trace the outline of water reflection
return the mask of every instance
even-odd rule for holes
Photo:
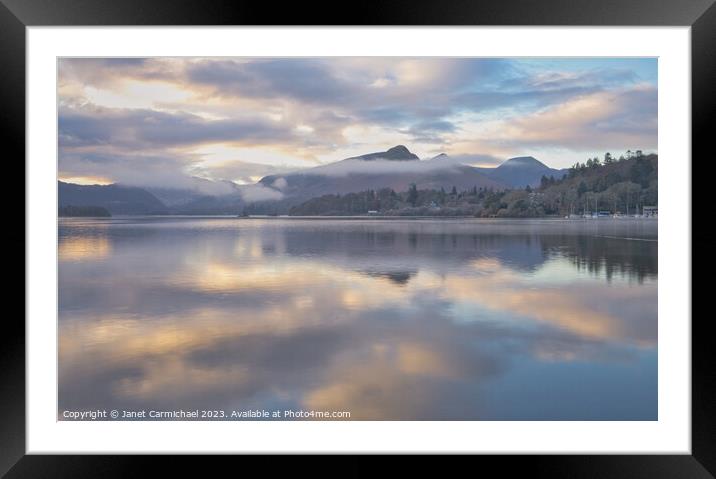
[[[657,267],[656,222],[648,221],[541,222],[537,221],[332,221],[163,218],[122,218],[106,220],[62,219],[59,227],[60,409],[304,409],[351,411],[351,419],[656,419]]]
[[[107,237],[103,236],[70,236],[63,238],[59,245],[58,254],[63,262],[74,261],[79,261],[106,258],[110,253],[110,243]]]

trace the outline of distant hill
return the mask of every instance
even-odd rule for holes
[[[119,185],[77,185],[59,182],[59,206],[95,206],[105,208],[113,215],[156,214],[221,215],[244,214],[286,214],[294,207],[314,198],[385,189],[403,193],[413,186],[420,190],[457,191],[522,189],[527,186],[538,187],[543,177],[559,180],[568,171],[550,168],[533,157],[521,157],[509,159],[496,168],[473,167],[445,154],[440,154],[429,160],[421,160],[404,145],[398,145],[385,151],[369,153],[287,174],[264,176],[257,184],[238,185],[229,181],[213,181],[195,177],[182,188],[160,185],[142,188]]]
[[[509,159],[494,169],[489,169],[486,173],[489,177],[513,188],[523,188],[527,186],[533,187],[539,186],[542,176],[550,177],[551,176],[559,180],[563,175],[567,173],[567,170],[560,170],[551,168],[533,157],[529,156],[517,157]]]
[[[383,152],[378,152],[350,158],[333,163],[285,175],[272,175],[262,178],[258,184],[280,191],[285,197],[294,198],[293,204],[297,204],[308,199],[330,194],[343,194],[371,189],[377,190],[387,188],[397,191],[405,191],[413,184],[422,189],[450,189],[454,187],[459,189],[482,188],[505,189],[508,185],[490,177],[481,169],[445,159],[439,156],[431,160],[421,161],[404,146],[400,145]]]
[[[63,208],[68,206],[79,207],[98,207],[106,209],[113,215],[164,214],[168,213],[167,207],[156,197],[142,188],[122,186],[117,184],[107,185],[78,185],[59,181],[58,186],[58,207]]]
[[[60,217],[111,217],[110,212],[105,208],[97,206],[79,206],[65,205],[67,206],[60,207],[58,213]]]
[[[154,186],[144,187],[144,189],[152,194],[171,210],[178,208],[182,208],[186,205],[191,210],[193,202],[201,204],[205,203],[207,197],[219,197],[235,195],[238,191],[238,187],[235,183],[228,181],[213,181],[206,179],[193,176],[187,186],[181,187]]]
[[[205,195],[195,190],[184,188],[173,188],[151,187],[143,188],[153,195],[164,204],[167,208],[171,208],[191,203],[201,198]]]
[[[231,195],[225,195],[213,196],[209,195],[195,196],[192,200],[178,204],[174,204],[170,206],[170,213],[182,215],[237,215],[245,207],[245,202],[239,194],[233,194]]]

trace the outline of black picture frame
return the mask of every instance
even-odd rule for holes
[[[298,2],[281,3],[237,1],[145,0],[0,0],[0,137],[5,148],[6,169],[13,165],[20,170],[18,158],[25,158],[25,96],[26,26],[192,25],[455,25],[690,26],[692,35],[691,54],[692,78],[692,155],[705,163],[713,156],[712,141],[716,108],[716,7],[713,0],[496,0],[482,1],[393,0],[380,2],[356,1],[348,5]],[[716,477],[716,375],[713,371],[713,338],[707,332],[710,315],[692,315],[694,318],[670,318],[674,320],[692,321],[692,455],[520,456],[481,456],[474,458],[481,467],[486,464],[497,466],[505,474],[520,471],[547,477]],[[19,314],[5,313],[0,362],[0,473],[7,473],[7,477],[37,477],[126,476],[138,469],[131,456],[53,456],[25,455],[25,323]],[[190,472],[190,466],[184,458],[163,457],[158,460]],[[706,237],[692,237],[692,250],[705,251]],[[352,460],[344,472],[359,473],[363,468]],[[25,281],[7,281],[9,288],[25,290]],[[14,233],[10,244],[20,245],[19,234]],[[5,258],[19,259],[20,255],[9,250]],[[25,178],[24,168],[11,178]],[[692,194],[692,205],[703,204]],[[699,178],[708,177],[699,166]],[[8,299],[21,294],[8,291]],[[693,185],[692,191],[705,191]],[[23,252],[26,238],[23,232]]]

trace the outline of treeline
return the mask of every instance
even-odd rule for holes
[[[58,213],[60,217],[111,217],[110,212],[106,208],[98,206],[83,206],[65,205],[67,206],[60,207]]]
[[[470,191],[458,192],[454,187],[451,191],[427,189],[418,190],[415,185],[411,185],[408,191],[402,192],[397,192],[389,188],[344,194],[326,195],[312,199],[290,209],[289,214],[297,216],[341,216],[364,215],[373,212],[383,215],[435,216],[473,216],[480,210],[480,202],[486,193],[483,189],[474,188]]]
[[[580,214],[601,211],[606,211],[610,213],[633,214],[641,213],[643,206],[656,206],[658,202],[658,156],[654,154],[644,155],[639,151],[632,153],[628,151],[626,157],[622,156],[616,159],[606,152],[603,161],[598,158],[589,159],[584,163],[577,163],[571,167],[566,175],[561,179],[543,177],[534,200],[547,214]]]
[[[498,190],[474,187],[460,192],[453,186],[448,192],[444,189],[418,189],[414,184],[405,192],[397,192],[389,188],[345,194],[333,194],[311,199],[290,209],[289,214],[297,216],[336,216],[376,214],[385,215],[426,216],[528,217],[559,216],[607,211],[611,213],[634,214],[640,212],[643,206],[656,205],[658,200],[657,169],[657,155],[646,155],[628,152],[628,156],[615,159],[607,152],[603,161],[597,158],[588,159],[585,163],[577,163],[561,178],[543,176],[540,185],[534,188],[528,186],[524,189]]]

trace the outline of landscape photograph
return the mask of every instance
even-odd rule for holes
[[[658,59],[649,57],[536,57],[514,58],[422,57],[207,57],[87,58],[57,58],[57,102],[58,420],[253,421],[658,421]]]

